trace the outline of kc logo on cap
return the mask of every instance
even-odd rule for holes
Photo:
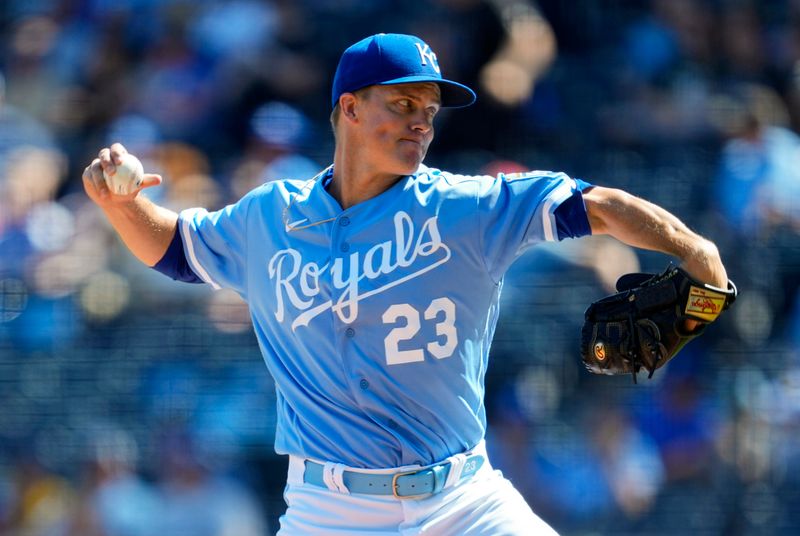
[[[426,66],[428,61],[430,62],[432,66],[436,73],[441,73],[438,63],[436,55],[430,48],[428,44],[417,42],[415,44],[419,52],[422,66]]]
[[[342,94],[373,85],[385,85],[428,82],[437,83],[441,91],[441,107],[461,107],[471,105],[476,99],[474,91],[465,85],[443,78],[437,56],[428,44],[418,37],[404,34],[389,34],[381,33],[366,38],[350,46],[341,56],[334,78],[332,92],[332,107],[336,106]]]

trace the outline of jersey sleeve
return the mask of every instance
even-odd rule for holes
[[[498,282],[512,262],[529,248],[542,241],[556,241],[592,234],[581,192],[593,186],[589,183],[571,178],[563,173],[533,171],[509,175],[501,174],[496,177],[488,177],[481,184],[478,196],[478,205],[482,248],[487,269]]]
[[[189,265],[194,273],[204,282],[216,289],[223,288],[230,288],[242,295],[246,295],[247,223],[247,215],[251,197],[247,195],[238,202],[211,213],[202,208],[193,208],[184,210],[179,214],[178,227],[183,242],[184,252]]]

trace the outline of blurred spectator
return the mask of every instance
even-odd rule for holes
[[[132,97],[135,110],[154,122],[165,138],[189,141],[199,145],[206,139],[205,132],[212,127],[210,115],[213,109],[215,84],[213,62],[207,61],[194,50],[187,39],[187,21],[176,14],[166,22],[168,30],[157,37],[156,42],[148,48],[137,77],[130,82],[137,84],[138,90]]]
[[[4,166],[8,175],[0,183],[0,272],[4,272],[19,275],[25,265],[23,260],[39,251],[60,250],[71,237],[71,215],[63,210],[55,199],[62,178],[63,158],[58,152],[21,145],[10,152]],[[51,230],[56,231],[49,237]]]
[[[323,167],[301,153],[302,149],[311,145],[311,134],[312,126],[308,117],[296,108],[286,103],[273,101],[263,104],[256,109],[250,119],[249,126],[250,135],[239,165],[234,169],[231,184],[233,197],[237,199],[254,188],[264,183],[279,179],[308,179],[316,175]]]
[[[713,402],[705,396],[695,376],[686,374],[671,374],[665,379],[663,388],[652,394],[654,400],[645,407],[641,407],[635,417],[637,427],[656,443],[664,466],[664,478],[667,483],[678,483],[703,484],[712,481],[716,450],[715,443],[719,430],[719,418],[712,406]],[[691,359],[684,354],[683,359]]]
[[[724,107],[726,113],[719,118],[720,125],[729,138],[723,149],[714,191],[726,227],[735,233],[723,245],[736,252],[735,261],[748,263],[759,257],[760,268],[756,280],[762,284],[759,290],[765,291],[771,310],[765,313],[775,319],[774,332],[782,336],[794,310],[794,300],[800,287],[800,174],[796,163],[800,152],[800,136],[787,128],[789,119],[786,105],[774,91],[763,85],[747,84],[732,88],[730,104]]]
[[[605,106],[601,114],[602,129],[613,142],[637,146],[705,140],[714,134],[706,112],[712,92],[711,71],[714,59],[711,27],[714,23],[708,6],[700,0],[652,0],[653,7],[627,29],[620,56],[621,70],[614,80],[622,85],[622,100]]]
[[[160,479],[158,485],[161,510],[156,521],[156,534],[203,536],[262,536],[267,530],[260,506],[250,491],[233,479],[212,472],[201,460],[193,438],[179,429],[173,429],[164,434],[161,445],[161,465],[158,472]]]
[[[57,92],[61,87],[58,72],[52,68],[49,62],[57,48],[59,25],[50,13],[30,13],[15,18],[10,26],[5,53],[6,94],[9,102],[41,121],[50,120]]]
[[[664,483],[665,471],[657,446],[649,437],[635,428],[628,417],[614,408],[607,408],[602,418],[591,421],[591,437],[593,444],[592,452],[596,453],[599,462],[618,508],[629,518],[637,519],[645,515],[653,505]]]
[[[111,426],[98,426],[87,449],[88,457],[84,471],[80,502],[66,532],[66,536],[149,536],[157,534],[155,525],[162,508],[152,487],[143,481],[137,474],[138,453],[134,439],[124,431]]]
[[[8,103],[6,97],[6,80],[0,72],[0,238],[5,228],[18,221],[36,204],[53,198],[62,177],[63,164],[59,162],[55,144],[51,134],[47,127],[32,116]],[[33,171],[35,176],[43,175],[42,185],[31,184],[33,176],[24,174],[27,169]]]
[[[800,150],[800,137],[787,128],[788,114],[785,105],[774,91],[763,85],[740,85],[718,118],[721,127],[729,138],[723,149],[715,192],[720,201],[719,207],[728,225],[739,232],[745,239],[768,238],[773,227],[800,227],[800,213],[796,210],[800,199],[800,172],[795,164]]]
[[[45,536],[61,534],[65,526],[76,499],[73,489],[66,479],[51,472],[39,463],[37,459],[26,453],[19,456],[13,469],[11,498],[8,512],[0,520],[0,534],[12,536]]]
[[[51,133],[47,126],[32,116],[7,102],[6,93],[6,79],[0,72],[0,185],[9,179],[10,173],[8,166],[10,160],[15,151],[25,148],[37,148],[49,150],[54,150],[56,146]]]

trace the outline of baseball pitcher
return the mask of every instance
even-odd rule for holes
[[[333,81],[331,118],[336,142],[332,165],[305,181],[274,181],[259,187],[216,213],[197,208],[174,214],[137,193],[162,181],[158,175],[146,174],[129,194],[109,191],[104,175],[112,177],[128,153],[119,143],[103,149],[82,176],[86,192],[107,216],[127,246],[141,261],[177,280],[233,289],[248,302],[258,343],[277,388],[278,425],[274,449],[290,458],[280,535],[518,535],[554,534],[487,458],[485,443],[484,379],[505,271],[518,256],[537,243],[606,233],[630,245],[664,252],[681,260],[681,273],[704,291],[729,296],[728,278],[715,246],[661,208],[618,190],[595,186],[560,173],[540,171],[512,175],[464,176],[422,165],[434,133],[434,120],[441,107],[465,107],[476,100],[472,89],[443,77],[437,56],[425,42],[411,35],[377,34],[358,42],[343,52]],[[611,327],[612,317],[592,317],[585,344],[589,360],[617,365],[602,367],[604,372],[627,372],[671,355],[641,357],[640,330],[621,335]],[[715,318],[690,316],[678,311],[668,320],[687,336]],[[634,291],[649,284],[640,278]],[[638,311],[637,322],[650,313]]]

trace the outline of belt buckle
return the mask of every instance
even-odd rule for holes
[[[428,492],[416,495],[398,495],[397,479],[403,476],[408,476],[420,473],[423,470],[411,470],[413,471],[399,472],[394,474],[392,478],[392,493],[393,497],[403,500],[410,499],[419,499],[424,498],[432,494]]]

